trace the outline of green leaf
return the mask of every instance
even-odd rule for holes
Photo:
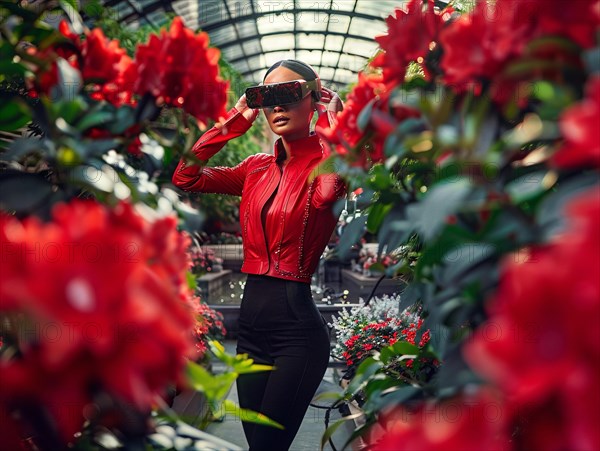
[[[452,214],[457,213],[472,190],[472,184],[466,179],[462,179],[452,183],[444,183],[433,186],[427,193],[423,200],[415,204],[409,205],[407,209],[408,218],[414,227],[423,237],[427,241],[431,241],[443,228],[446,224],[446,219]]]
[[[197,287],[197,283],[196,276],[190,271],[186,271],[186,281],[189,288],[194,292]]]
[[[370,186],[375,190],[378,191],[386,190],[392,186],[391,176],[390,172],[384,165],[378,164],[373,167],[370,174],[369,181]]]
[[[371,418],[367,418],[364,424],[355,429],[340,449],[345,451],[356,439],[360,437],[364,437],[366,433],[368,433],[369,429],[376,423],[376,418],[375,417]]]
[[[396,204],[392,208],[386,215],[384,218],[378,233],[379,249],[380,253],[386,246],[388,250],[390,249],[396,249],[408,239],[413,230],[413,224],[406,220],[404,206]]]
[[[57,112],[57,116],[62,118],[70,124],[74,124],[79,116],[88,109],[88,104],[84,101],[82,97],[78,96],[72,100],[68,101],[66,100],[62,100],[56,103],[55,108]]]
[[[166,146],[172,146],[175,142],[178,135],[178,130],[174,128],[170,128],[159,126],[152,126],[148,129],[152,135],[161,145]]]
[[[452,286],[459,283],[463,277],[464,277],[476,267],[483,263],[495,257],[497,252],[495,247],[490,243],[471,243],[459,244],[443,256],[440,276],[438,283],[443,286]]]
[[[5,131],[16,131],[30,122],[32,118],[27,106],[21,102],[15,101],[9,101],[0,105],[0,130]]]
[[[579,173],[574,177],[559,183],[553,192],[548,195],[540,204],[537,213],[537,221],[544,231],[544,240],[548,240],[563,229],[565,225],[565,208],[574,198],[598,188],[598,174],[594,170],[586,173]]]
[[[209,343],[209,347],[213,355],[232,369],[238,374],[242,374],[269,371],[273,369],[272,366],[260,364],[254,364],[254,360],[250,358],[245,354],[231,355],[225,352],[223,345],[219,342],[215,340],[211,340]]]
[[[58,74],[58,83],[53,88],[51,97],[59,100],[63,99],[68,100],[72,100],[79,93],[83,86],[81,74],[78,70],[73,67],[64,59],[59,57],[56,61],[56,65]]]
[[[226,397],[230,390],[232,385],[239,376],[235,373],[226,373],[215,375],[212,374],[200,365],[193,362],[188,362],[187,369],[188,378],[193,388],[204,393],[209,400],[214,403],[220,402]]]
[[[111,133],[115,135],[119,135],[123,134],[126,130],[135,125],[135,110],[130,106],[126,105],[117,109],[115,114],[115,118],[106,126]]]
[[[415,345],[405,341],[399,341],[390,347],[397,356],[414,355],[419,354],[419,348]]]
[[[368,397],[366,402],[362,407],[365,412],[372,413],[377,413],[389,406],[402,404],[412,397],[421,392],[421,389],[413,386],[394,386],[380,393],[378,393]]]
[[[353,219],[350,223],[346,225],[340,238],[340,242],[336,250],[341,259],[345,259],[354,244],[358,243],[366,231],[365,227],[366,227],[367,216],[361,216]]]
[[[384,219],[389,212],[393,208],[393,204],[375,203],[371,208],[368,215],[368,219],[366,225],[369,232],[373,233],[377,233]]]
[[[517,179],[512,181],[506,185],[505,189],[513,202],[517,204],[527,201],[547,191],[550,187],[545,186],[544,182],[547,171],[538,171],[527,174]]]
[[[369,357],[363,361],[356,370],[356,374],[350,382],[345,391],[346,394],[353,396],[361,389],[363,384],[372,376],[379,370],[383,367],[382,362],[374,359],[373,357]]]
[[[42,156],[48,157],[48,140],[33,138],[18,138],[12,142],[10,144],[6,152],[2,155],[2,159],[8,161],[18,161],[25,156],[34,152],[39,152]]]
[[[325,445],[341,425],[348,421],[351,421],[364,415],[361,413],[356,413],[344,417],[338,420],[328,427],[323,434],[321,438],[321,450],[323,450]]]
[[[363,132],[365,131],[370,122],[373,109],[376,102],[378,98],[374,98],[365,105],[359,114],[357,120],[357,126],[360,131]]]
[[[224,410],[229,413],[233,412],[235,416],[243,421],[276,428],[277,429],[284,430],[284,426],[277,422],[269,418],[265,415],[261,413],[248,409],[241,408],[234,402],[230,400],[224,400],[223,402]]]
[[[365,395],[367,399],[377,396],[381,396],[384,391],[397,386],[405,384],[397,378],[380,373],[367,382],[363,390]],[[373,411],[368,409],[363,406],[363,410],[368,412]]]
[[[52,185],[39,174],[32,174],[14,170],[4,170],[0,175],[0,210],[13,210],[19,213],[34,213],[35,209],[45,203],[52,194]]]
[[[90,114],[85,115],[76,125],[77,129],[81,131],[96,127],[103,126],[111,122],[114,118],[114,113],[111,111],[104,111],[100,110]]]

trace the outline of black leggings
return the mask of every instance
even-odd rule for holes
[[[240,375],[237,384],[240,406],[262,413],[283,425],[285,430],[243,422],[244,431],[251,451],[288,450],[301,424],[309,404],[323,377],[328,363],[330,348],[328,330],[312,299],[309,284],[263,276],[249,275],[246,284],[240,314],[240,329],[237,348],[237,353],[247,353],[256,363],[274,365],[275,369],[267,372]]]

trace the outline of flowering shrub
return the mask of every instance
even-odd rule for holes
[[[202,367],[189,361],[205,350],[207,340],[224,332],[220,316],[192,300],[188,235],[179,234],[174,213],[179,213],[183,228],[198,230],[199,213],[178,198],[170,183],[174,161],[189,150],[200,128],[223,113],[228,86],[218,72],[219,51],[209,48],[206,34],[185,29],[180,19],[138,48],[138,55],[128,54],[118,40],[111,40],[99,29],[87,29],[75,8],[79,2],[1,2],[0,7],[0,66],[0,132],[17,132],[18,139],[0,141],[0,235],[2,276],[0,283],[0,449],[103,449],[107,439],[125,449],[147,449],[151,442],[150,431],[162,445],[161,431],[153,431],[155,415],[167,407],[162,397],[169,385],[187,386],[202,390],[212,406],[222,405],[227,389]],[[233,369],[226,376],[230,386],[239,373],[269,370],[244,356],[229,356],[220,349],[212,353]],[[273,425],[272,421],[241,409],[246,420]],[[69,17],[56,31],[45,20],[52,16]],[[169,411],[170,422],[181,422]],[[227,409],[238,411],[232,402]]]
[[[157,397],[163,395],[168,384],[182,381],[187,356],[193,356],[193,341],[189,333],[194,323],[189,301],[191,294],[186,282],[188,240],[176,230],[176,220],[172,217],[150,221],[134,211],[130,204],[122,203],[111,210],[92,201],[76,201],[54,208],[51,222],[43,223],[33,217],[21,221],[5,215],[0,216],[0,236],[2,244],[2,278],[0,282],[0,312],[8,325],[3,335],[12,350],[2,349],[0,401],[10,420],[0,422],[4,438],[32,428],[41,434],[33,439],[46,449],[59,449],[61,443],[72,442],[86,419],[96,424],[128,426],[118,406],[128,405],[135,420],[123,434],[138,433]]]
[[[61,22],[59,29],[64,39],[54,45],[41,49],[30,47],[27,52],[50,62],[48,67],[39,67],[37,77],[28,80],[32,88],[30,94],[37,97],[41,93],[49,95],[58,83],[62,82],[59,77],[61,63],[65,62],[78,71],[82,80],[94,100],[105,100],[117,106],[138,104],[135,95],[142,96],[149,93],[162,103],[184,109],[202,122],[210,118],[215,119],[225,115],[226,92],[229,84],[220,78],[218,64],[220,53],[218,49],[208,47],[209,38],[205,32],[195,34],[184,26],[181,18],[175,17],[169,31],[162,30],[160,36],[153,34],[147,44],[139,45],[134,59],[130,58],[117,40],[108,40],[101,29],[86,30],[84,40],[70,29],[66,21]]]
[[[193,273],[198,276],[208,273],[221,271],[222,267],[223,261],[221,258],[215,256],[215,250],[207,246],[199,246],[195,245],[191,247],[192,269]]]
[[[395,253],[378,256],[373,250],[363,248],[359,251],[358,260],[351,268],[355,271],[369,276],[377,272],[382,272],[398,263],[398,257]]]
[[[357,306],[353,306],[349,311],[344,307],[337,317],[332,318],[332,326],[336,334],[336,345],[333,352],[344,359],[348,368],[346,377],[353,375],[360,364],[369,356],[385,347],[391,346],[400,341],[415,345],[422,349],[430,341],[430,330],[422,331],[424,320],[420,317],[421,312],[420,308],[408,307],[399,313],[400,296],[391,296],[385,295],[381,297],[374,297],[367,306],[362,302]],[[426,359],[419,360],[419,365],[413,365],[415,359],[397,360],[385,369],[390,373],[393,373],[400,377],[413,382],[429,378],[432,371],[431,365],[427,365]]]
[[[209,342],[216,340],[223,340],[227,332],[223,322],[223,315],[219,312],[213,309],[208,305],[204,303],[198,298],[194,297],[192,301],[193,309],[196,316],[196,323],[193,329],[193,334],[196,341],[196,347],[198,354],[197,360],[203,359],[209,347]]]
[[[379,83],[370,85],[360,79],[348,97],[365,99],[350,112],[355,121],[340,121],[323,136],[331,141],[333,159],[352,185],[364,187],[362,217],[354,218],[341,237],[338,249],[350,249],[366,231],[376,236],[381,249],[410,248],[396,266],[410,282],[402,294],[404,303],[421,303],[426,314],[423,327],[432,332],[426,349],[443,363],[429,382],[399,389],[388,377],[383,383],[381,373],[392,359],[394,344],[362,360],[346,394],[363,391],[366,423],[355,435],[362,435],[374,449],[600,449],[600,436],[593,424],[600,419],[600,395],[593,381],[599,378],[597,350],[600,297],[598,292],[600,188],[598,177],[600,157],[599,59],[600,3],[596,0],[574,2],[497,0],[476,2],[471,12],[440,10],[433,1],[413,0],[387,20],[388,34],[377,39],[382,48],[365,76]],[[417,112],[397,120],[389,108],[401,105]],[[456,407],[458,418],[447,413]],[[495,420],[485,421],[487,415],[496,414]]]
[[[220,52],[217,48],[208,48],[209,38],[205,31],[198,34],[184,27],[182,19],[177,17],[173,22],[169,31],[162,30],[160,36],[153,34],[147,44],[138,46],[135,58],[138,66],[138,72],[134,87],[135,91],[142,94],[148,92],[161,99],[167,104],[183,108],[198,119],[204,121],[225,116],[226,92],[229,84],[220,78],[218,64]]]

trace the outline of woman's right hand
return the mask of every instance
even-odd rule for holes
[[[255,120],[259,113],[260,109],[253,109],[248,107],[245,94],[243,94],[239,99],[235,106],[236,110],[238,110],[251,124]]]

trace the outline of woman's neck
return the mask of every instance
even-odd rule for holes
[[[281,136],[281,141],[286,154],[285,161],[289,160],[290,157],[294,154],[293,149],[294,145],[299,141],[307,138],[311,136],[309,131],[292,136]]]

